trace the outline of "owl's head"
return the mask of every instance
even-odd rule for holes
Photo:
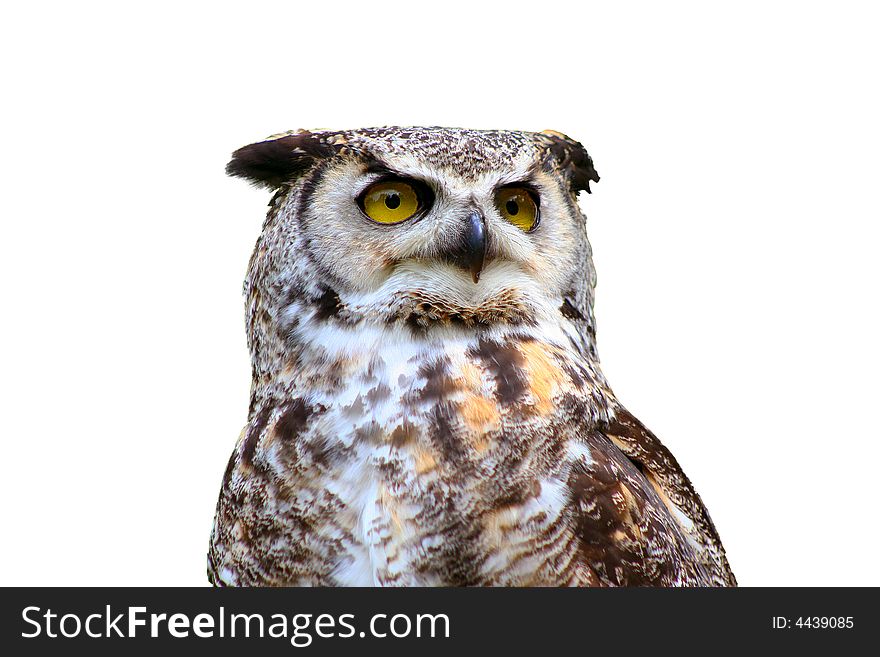
[[[583,145],[555,132],[484,131],[442,128],[379,128],[347,131],[287,133],[237,150],[227,168],[228,173],[277,190],[251,264],[247,290],[277,322],[296,316],[296,321],[313,319],[405,325],[426,332],[437,326],[487,327],[500,324],[534,323],[556,313],[590,323],[593,273],[584,217],[577,206],[577,194],[599,178]]]

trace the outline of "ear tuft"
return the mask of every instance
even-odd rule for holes
[[[258,186],[276,188],[293,180],[315,165],[317,161],[335,155],[338,149],[317,135],[307,131],[301,131],[245,146],[235,151],[226,167],[226,173],[231,176],[243,178]]]
[[[540,133],[546,145],[547,151],[545,165],[554,166],[566,175],[573,192],[585,191],[591,194],[590,182],[598,182],[600,178],[594,167],[592,159],[582,144],[561,133],[550,130],[546,130]]]

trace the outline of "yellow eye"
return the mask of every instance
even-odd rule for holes
[[[539,216],[538,207],[532,194],[528,190],[518,187],[509,187],[499,190],[496,194],[496,205],[502,217],[517,227],[526,232],[530,231],[536,227]]]
[[[419,198],[414,188],[410,184],[400,181],[388,181],[377,183],[368,188],[361,198],[362,209],[367,216],[378,223],[391,224],[402,222],[413,216],[419,209]]]

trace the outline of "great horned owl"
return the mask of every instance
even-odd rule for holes
[[[245,282],[247,327],[253,370],[249,418],[224,475],[208,557],[208,576],[215,585],[577,585],[736,585],[719,537],[702,502],[669,450],[617,401],[598,365],[593,314],[594,270],[578,193],[600,179],[584,146],[561,134],[433,128],[383,128],[282,134],[236,151],[226,171],[275,191]]]

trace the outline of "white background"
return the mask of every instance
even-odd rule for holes
[[[867,2],[594,3],[523,2],[282,3],[142,3],[16,3],[4,9],[0,30],[3,99],[0,125],[2,316],[2,471],[0,493],[2,585],[204,585],[206,548],[222,474],[247,413],[249,375],[240,284],[269,196],[223,174],[231,150],[285,129],[410,124],[564,131],[588,146],[603,180],[582,198],[599,272],[597,312],[603,368],[621,400],[670,446],[705,499],[742,585],[878,585],[878,332],[880,161],[877,18]]]

